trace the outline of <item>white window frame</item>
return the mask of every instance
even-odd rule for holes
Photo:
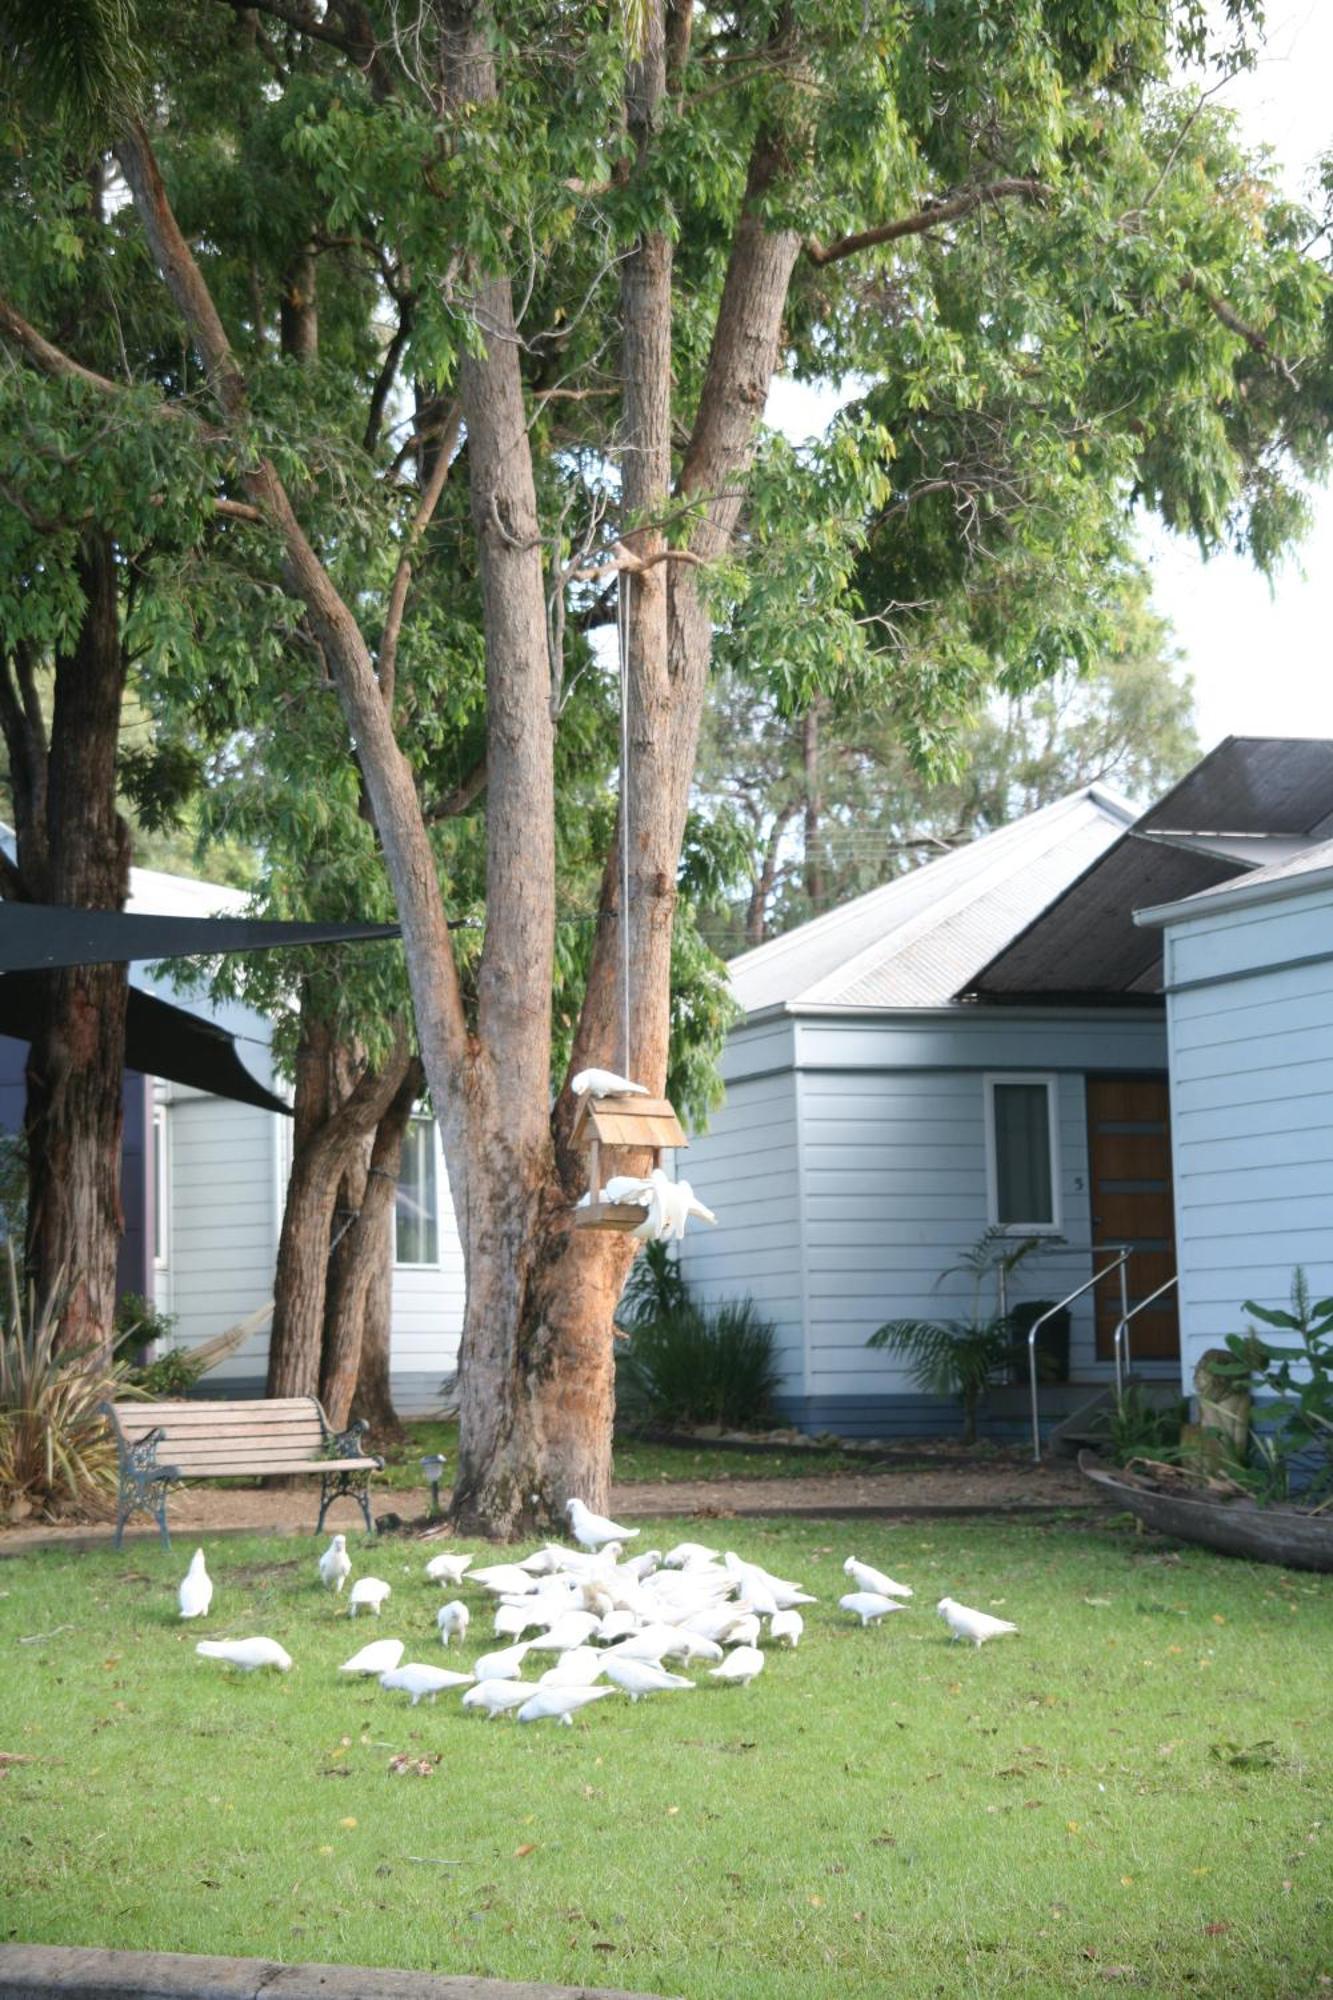
[[[1063,1234],[1062,1178],[1059,1136],[1059,1075],[1051,1072],[991,1072],[983,1075],[987,1216],[989,1227],[1017,1236],[1059,1236]],[[998,1163],[996,1149],[995,1088],[1006,1085],[1041,1085],[1046,1089],[1051,1177],[1052,1219],[1045,1222],[999,1222]]]
[[[154,1199],[154,1224],[153,1267],[156,1272],[166,1273],[171,1267],[170,1140],[171,1125],[168,1100],[159,1096],[152,1106],[152,1160]]]
[[[422,1270],[439,1271],[443,1263],[443,1234],[441,1214],[441,1191],[443,1172],[443,1157],[438,1121],[423,1107],[413,1110],[409,1127],[427,1123],[431,1132],[434,1168],[435,1212],[434,1218],[437,1254],[434,1259],[419,1261],[400,1260],[397,1255],[397,1216],[395,1207],[394,1224],[394,1269],[404,1271]]]

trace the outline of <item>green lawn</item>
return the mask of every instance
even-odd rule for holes
[[[190,1552],[49,1553],[0,1562],[0,1750],[23,1758],[0,1777],[2,1933],[16,1939],[347,1961],[630,1986],[702,2000],[809,2000],[810,1995],[1060,1995],[1101,1992],[1109,1981],[1159,1996],[1314,1996],[1333,1976],[1333,1756],[1328,1729],[1333,1583],[1186,1552],[1177,1562],[1117,1529],[1007,1523],[868,1528],[806,1521],[731,1524],[739,1548],[820,1594],[799,1653],[778,1655],[748,1691],[711,1686],[633,1706],[616,1696],[572,1730],[467,1717],[445,1696],[435,1710],[335,1676],[336,1664],[371,1635],[408,1637],[410,1656],[440,1659],[420,1548],[389,1541],[369,1560],[395,1587],[383,1620],[347,1617],[314,1583],[315,1542],[218,1541],[212,1636],[268,1632],[295,1656],[293,1673],[240,1678],[194,1655],[198,1629],[175,1621],[174,1587]],[[912,1611],[862,1633],[835,1610],[842,1555],[851,1548],[917,1586]],[[1022,1635],[976,1651],[951,1646],[930,1607],[945,1590],[1019,1621]],[[389,1775],[398,1752],[439,1759],[429,1777]],[[489,1642],[480,1616],[465,1660]]]
[[[668,1483],[681,1480],[744,1480],[778,1478],[827,1477],[831,1472],[872,1469],[876,1461],[872,1456],[828,1448],[801,1447],[759,1452],[728,1450],[705,1443],[679,1447],[620,1437],[614,1448],[614,1478],[625,1483]],[[444,1478],[447,1486],[457,1459],[457,1423],[426,1422],[409,1425],[410,1446],[391,1454],[382,1483],[399,1490],[421,1486],[420,1457],[427,1452],[442,1452],[449,1461]]]

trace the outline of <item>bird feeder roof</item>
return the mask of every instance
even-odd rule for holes
[[[602,1145],[657,1148],[680,1148],[687,1145],[686,1136],[670,1103],[667,1099],[634,1094],[595,1098],[589,1095],[580,1100],[572,1132],[575,1141],[586,1145],[596,1138]]]

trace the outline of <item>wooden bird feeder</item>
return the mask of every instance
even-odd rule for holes
[[[664,1149],[684,1148],[688,1142],[669,1100],[634,1094],[594,1097],[590,1094],[580,1099],[573,1129],[573,1138],[589,1151],[589,1201],[574,1208],[575,1226],[629,1233],[643,1223],[646,1211],[638,1205],[606,1203],[601,1198],[604,1176],[601,1148],[650,1150],[654,1167],[661,1166]]]

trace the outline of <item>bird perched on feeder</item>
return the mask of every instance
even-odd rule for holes
[[[247,1673],[271,1666],[285,1673],[293,1664],[290,1655],[275,1641],[266,1637],[254,1637],[242,1640],[215,1642],[203,1641],[197,1643],[196,1652],[201,1656],[218,1659]]]
[[[583,1070],[572,1079],[570,1087],[575,1097],[589,1095],[595,1098],[624,1095],[649,1095],[647,1087],[608,1070],[594,1067]]]
[[[340,1594],[351,1571],[351,1561],[346,1549],[346,1537],[342,1534],[334,1534],[328,1548],[319,1559],[319,1573],[321,1581],[326,1589],[331,1589]]]
[[[181,1619],[186,1620],[207,1615],[213,1595],[213,1583],[206,1570],[204,1551],[201,1547],[196,1550],[188,1571],[179,1588],[178,1597]]]
[[[621,1542],[636,1537],[641,1532],[637,1529],[627,1529],[616,1524],[608,1518],[595,1515],[578,1497],[571,1497],[565,1505],[571,1533],[583,1548],[595,1551],[614,1541]]]
[[[937,1610],[948,1626],[952,1640],[971,1640],[977,1648],[994,1637],[1017,1633],[1019,1628],[1014,1623],[996,1618],[986,1613],[963,1606],[948,1596],[938,1601]]]

